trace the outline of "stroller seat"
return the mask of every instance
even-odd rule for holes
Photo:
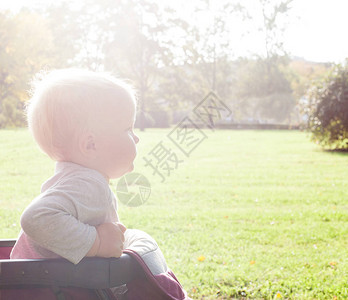
[[[16,240],[0,240],[0,300],[37,299],[72,299],[76,300],[81,299],[115,299],[108,293],[107,289],[120,286],[138,278],[144,277],[144,272],[140,266],[130,255],[125,253],[119,258],[85,258],[79,264],[75,265],[64,259],[26,259],[10,260],[9,257],[11,250]],[[33,289],[35,289],[36,294],[41,293],[43,297],[34,298],[32,294]],[[68,288],[72,288],[69,293]]]
[[[11,250],[17,240],[0,240],[0,300],[6,300],[118,300],[162,300],[166,299],[179,300],[185,300],[190,299],[171,270],[167,266],[163,256],[155,241],[147,233],[133,229],[126,231],[125,250],[120,258],[84,258],[76,265],[64,259],[9,259]]]

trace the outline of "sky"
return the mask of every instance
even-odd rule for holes
[[[348,40],[347,36],[348,24],[348,0],[294,0],[291,11],[291,15],[287,29],[284,33],[284,47],[290,55],[300,57],[311,61],[320,62],[334,62],[339,63],[344,61],[348,56]],[[52,0],[0,0],[0,8],[16,10],[23,6],[34,6],[47,5],[47,3],[54,2]],[[253,51],[257,52],[259,50],[254,46],[260,44],[252,37],[245,40],[244,44],[236,45],[236,50],[240,55],[244,52]],[[177,0],[176,2],[182,1],[184,9],[189,2],[186,0]],[[253,8],[253,2],[258,0],[242,0],[250,3]],[[164,1],[169,1],[173,3],[171,0],[161,0]],[[54,0],[55,2],[63,0]],[[213,4],[214,0],[209,2]]]
[[[293,15],[298,15],[299,19],[295,17],[289,25],[288,31],[286,33],[285,45],[292,53],[314,61],[328,61],[341,62],[348,57],[348,40],[347,36],[348,24],[348,0],[297,0],[293,6]]]

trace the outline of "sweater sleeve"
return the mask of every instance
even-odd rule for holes
[[[108,222],[117,222],[117,205],[106,180],[98,173],[84,169],[78,169],[70,173],[66,172],[66,176],[60,177],[56,180],[50,180],[49,185],[44,188],[42,192],[26,209],[22,215],[21,220],[21,225],[24,233],[40,246],[76,264],[88,253],[95,241],[97,235],[96,226]]]
[[[103,223],[116,221],[114,216],[116,212],[109,195],[109,188],[91,178],[83,177],[63,181],[44,192],[29,205],[24,212],[21,218],[21,225],[24,232],[39,245],[76,264],[86,255],[94,243],[97,235],[95,226]]]
[[[49,195],[39,200],[33,202],[24,212],[21,218],[21,224],[23,231],[41,246],[76,264],[87,254],[95,241],[97,232],[95,227],[81,222],[74,216],[74,206],[67,198],[55,195]]]

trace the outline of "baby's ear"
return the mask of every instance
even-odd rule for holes
[[[84,156],[91,157],[89,158],[95,157],[96,153],[95,138],[94,134],[90,133],[86,133],[82,135],[79,140],[79,148],[81,152]]]

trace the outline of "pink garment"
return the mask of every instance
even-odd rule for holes
[[[11,259],[42,258],[57,258],[62,257],[76,264],[86,255],[91,248],[96,238],[96,226],[105,223],[118,222],[116,198],[103,175],[96,171],[70,162],[58,162],[53,176],[42,185],[41,193],[30,203],[21,216],[21,222],[22,230],[11,255]]]
[[[61,258],[61,257],[54,253],[50,251],[46,250],[45,253],[41,253],[35,249],[35,247],[36,243],[33,241],[22,231],[20,235],[21,238],[17,240],[16,246],[12,249],[10,256],[11,259],[31,259],[52,258]]]

